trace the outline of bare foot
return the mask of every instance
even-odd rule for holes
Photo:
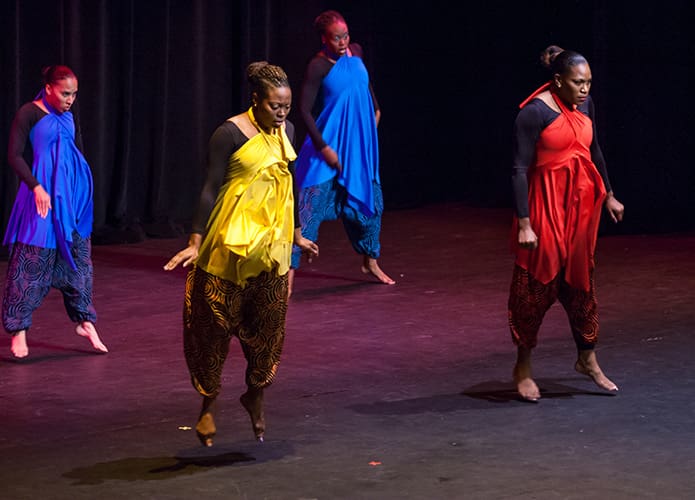
[[[519,346],[517,350],[517,359],[513,371],[513,378],[516,384],[519,395],[525,400],[535,402],[541,397],[540,391],[532,377],[531,364],[531,349]]]
[[[203,396],[201,409],[196,427],[196,434],[202,445],[206,447],[211,447],[213,444],[213,438],[216,433],[216,428],[213,415],[216,399],[215,397]]]
[[[513,373],[513,377],[516,384],[519,395],[525,400],[535,402],[541,397],[539,388],[531,377],[530,368],[525,367],[518,364],[514,367]]]
[[[96,330],[93,324],[89,321],[83,321],[77,325],[76,329],[76,333],[81,336],[89,339],[93,346],[95,350],[103,353],[107,353],[108,351],[107,347],[102,343]]]
[[[241,403],[248,413],[250,417],[254,434],[259,442],[264,442],[265,422],[263,408],[263,389],[250,388],[240,398]]]
[[[575,369],[577,372],[588,376],[601,388],[608,391],[618,391],[618,386],[605,376],[597,362],[595,351],[593,350],[584,350],[579,352],[579,356],[575,364]]]
[[[393,279],[388,276],[379,266],[376,259],[365,256],[361,269],[364,274],[370,274],[377,278],[381,283],[392,285],[396,283]]]
[[[211,447],[213,444],[213,438],[217,432],[212,413],[208,411],[202,414],[201,415],[196,425],[196,433],[202,445],[206,447]]]
[[[12,336],[11,347],[11,351],[13,355],[17,358],[23,358],[28,356],[28,347],[26,341],[26,330],[22,330],[17,332]]]

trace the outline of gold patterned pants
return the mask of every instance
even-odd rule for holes
[[[238,338],[247,363],[245,378],[247,386],[261,389],[270,385],[277,371],[285,336],[285,322],[287,309],[288,275],[278,276],[273,272],[266,272],[254,278],[249,279],[243,287],[194,267],[187,275],[183,315],[184,325],[184,352],[192,383],[202,396],[216,397],[220,391],[222,370],[229,351],[232,335]]]

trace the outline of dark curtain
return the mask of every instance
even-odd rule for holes
[[[621,226],[603,225],[603,232],[657,232],[695,229],[690,200],[695,184],[691,172],[690,138],[693,132],[693,112],[689,102],[692,87],[693,40],[687,0],[654,3],[599,0],[552,1],[421,2],[323,1],[221,0],[0,0],[1,71],[4,90],[0,96],[0,151],[5,152],[12,117],[21,104],[33,98],[40,87],[41,67],[62,62],[71,66],[79,77],[80,91],[77,108],[87,157],[95,178],[95,243],[131,242],[150,237],[175,237],[186,231],[202,181],[207,141],[217,124],[248,106],[244,69],[249,62],[264,59],[285,67],[295,92],[295,104],[305,64],[320,45],[310,23],[321,10],[335,7],[346,16],[353,41],[361,43],[383,114],[379,129],[382,180],[387,210],[442,201],[460,201],[481,206],[510,207],[511,128],[520,101],[546,79],[537,62],[538,53],[551,42],[583,53],[592,65],[600,138],[617,195],[627,205],[626,220]],[[3,159],[0,213],[4,230],[18,182]],[[295,111],[290,116],[297,126],[301,142],[304,130]]]
[[[252,60],[268,58],[271,45],[268,38],[270,2],[177,1],[173,0],[142,1],[77,0],[19,0],[2,3],[2,73],[7,90],[0,99],[0,145],[5,152],[12,118],[21,104],[32,99],[41,87],[40,72],[44,66],[60,63],[69,65],[78,75],[80,90],[74,113],[78,116],[87,159],[92,168],[95,182],[95,243],[136,241],[146,237],[175,236],[183,230],[182,224],[189,220],[201,184],[207,140],[216,126],[247,103],[244,93],[244,67]],[[3,222],[7,220],[17,186],[16,178],[3,160],[2,193]]]

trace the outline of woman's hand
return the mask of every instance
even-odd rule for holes
[[[307,255],[308,259],[308,262],[311,262],[313,257],[317,257],[319,254],[319,249],[318,245],[314,242],[302,236],[301,227],[297,227],[299,228],[295,228],[294,235],[294,244],[300,248],[302,253]]]
[[[532,228],[530,223],[530,219],[527,217],[519,219],[518,244],[523,248],[532,250],[538,247],[538,238]]]
[[[608,212],[612,219],[616,223],[622,221],[624,213],[624,205],[617,200],[611,191],[607,196],[605,202],[605,206]]]
[[[198,257],[198,253],[202,239],[202,234],[193,233],[189,238],[189,242],[187,247],[180,251],[164,266],[164,270],[170,271],[177,267],[179,263],[184,267],[186,267],[193,262]]]
[[[340,163],[337,153],[328,145],[325,145],[320,151],[323,157],[325,162],[330,166],[339,172],[342,170],[342,166]]]
[[[48,212],[52,207],[50,195],[46,192],[42,185],[38,184],[33,190],[37,212],[44,220],[47,216]]]

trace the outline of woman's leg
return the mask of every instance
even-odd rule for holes
[[[342,192],[342,220],[347,235],[354,249],[363,258],[361,269],[363,273],[370,274],[384,284],[395,284],[395,281],[380,268],[378,261],[380,254],[380,242],[381,220],[383,209],[383,197],[380,185],[375,182],[373,186],[376,213],[370,216],[365,215],[347,204],[347,195],[344,189],[336,183],[336,189]]]
[[[101,340],[95,327],[97,316],[92,300],[93,267],[91,257],[91,239],[83,238],[75,231],[71,249],[71,253],[77,269],[73,269],[58,253],[52,277],[52,286],[61,291],[66,311],[70,319],[77,324],[76,329],[77,334],[90,340],[93,348],[99,352],[105,353],[109,351]]]
[[[299,194],[298,207],[300,222],[302,229],[302,235],[306,238],[313,241],[318,241],[319,231],[320,226],[323,221],[335,220],[339,217],[336,211],[336,194],[334,186],[334,181],[331,180],[320,184],[302,189]],[[293,249],[291,265],[291,269],[298,269],[300,265],[301,255],[301,250],[294,244]]]
[[[214,419],[215,401],[221,389],[221,375],[228,353],[233,326],[231,320],[235,311],[229,309],[229,304],[238,303],[239,287],[229,282],[209,274],[195,266],[187,275],[183,314],[184,332],[184,353],[192,384],[202,397],[202,405],[196,426],[196,432],[203,446],[211,446],[216,430]]]
[[[534,279],[527,271],[516,264],[513,273],[508,302],[508,319],[513,342],[517,347],[517,358],[513,371],[513,378],[517,386],[517,390],[522,398],[533,402],[540,398],[540,390],[532,377],[531,360],[531,351],[537,344],[537,336],[545,314],[555,301],[557,297],[557,286],[558,278],[547,284]]]
[[[265,421],[263,409],[263,399],[264,389],[272,384],[279,365],[285,337],[285,324],[287,308],[287,297],[288,276],[278,276],[271,271],[249,280],[244,291],[243,306],[241,310],[241,318],[238,336],[247,362],[246,379],[247,390],[240,398],[240,402],[249,414],[254,434],[259,441],[264,441]]]
[[[575,364],[575,371],[588,376],[601,388],[609,391],[617,391],[618,387],[603,372],[597,361],[596,354],[594,348],[598,340],[599,324],[593,274],[590,279],[590,289],[586,291],[573,288],[563,281],[559,288],[559,300],[567,313],[578,354],[578,358]]]
[[[21,358],[26,357],[29,353],[25,336],[32,323],[32,314],[40,305],[50,290],[52,271],[54,267],[57,253],[55,249],[47,249],[21,243],[14,243],[11,248],[8,265],[2,308],[2,319],[5,330],[12,335],[12,341],[11,350],[14,357]]]

